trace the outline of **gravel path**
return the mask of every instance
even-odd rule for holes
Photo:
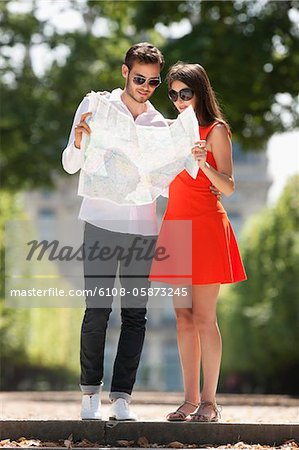
[[[1,420],[8,420],[26,419],[31,420],[79,420],[81,395],[79,391],[55,392],[4,392],[0,394],[1,410]],[[222,407],[221,422],[262,423],[299,423],[299,400],[285,396],[238,395],[219,395],[217,401]],[[182,395],[174,393],[142,392],[135,392],[132,404],[132,410],[138,415],[139,420],[150,421],[164,421],[167,413],[176,409],[182,401]],[[103,392],[103,418],[108,419],[110,406],[108,399],[108,392]]]
[[[81,393],[76,391],[59,392],[4,392],[0,394],[1,414],[1,420],[79,420]],[[219,395],[217,399],[218,404],[222,406],[221,422],[228,423],[280,423],[284,424],[293,423],[299,424],[299,399],[291,398],[287,396],[237,395]],[[167,413],[176,409],[182,401],[182,393],[139,392],[135,392],[132,404],[132,409],[142,421],[164,421]],[[58,448],[101,448],[100,444],[88,441],[76,442],[69,441],[45,442],[24,438],[14,441],[7,439],[0,442],[0,448],[35,448],[39,447]],[[249,445],[243,442],[218,446],[196,447],[202,449],[224,449],[255,450],[273,449],[294,450],[299,449],[298,443],[291,441],[277,447],[258,445]],[[143,448],[165,448],[167,447],[151,443],[147,447],[137,442],[121,442],[118,447]],[[110,405],[108,398],[108,393],[104,392],[102,396],[103,408],[103,418],[108,420]],[[167,448],[187,448],[195,450],[195,446],[187,445],[183,443],[174,442],[169,444]],[[104,447],[108,450],[114,450],[114,448]]]

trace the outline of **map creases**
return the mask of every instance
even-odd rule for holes
[[[84,163],[80,173],[78,194],[90,198],[105,199],[119,204],[136,205],[151,203],[164,192],[177,174],[186,169],[193,178],[197,177],[198,167],[191,153],[191,149],[199,138],[199,129],[196,117],[191,105],[183,112],[168,126],[165,120],[165,126],[153,126],[146,126],[136,125],[133,119],[120,111],[100,93],[93,92],[89,94],[90,102],[89,109],[92,113],[92,117],[89,123],[91,133],[87,138],[86,134],[82,141],[82,150],[84,154]]]

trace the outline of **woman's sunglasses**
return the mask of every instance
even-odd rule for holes
[[[178,99],[179,98],[184,101],[188,101],[192,99],[194,95],[194,91],[192,89],[188,88],[184,88],[179,91],[178,92],[174,90],[173,89],[169,90],[168,95],[170,99],[172,102],[176,102]]]
[[[149,85],[150,86],[156,88],[161,84],[161,79],[160,77],[156,78],[146,78],[142,76],[134,76],[132,79],[135,84],[138,85],[142,85],[147,81]]]

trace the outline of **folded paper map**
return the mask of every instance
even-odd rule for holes
[[[199,138],[199,129],[197,120],[191,105],[184,111],[168,126],[166,122],[164,126],[148,126],[136,125],[133,118],[120,111],[100,93],[92,92],[89,96],[90,101],[89,109],[92,113],[92,118],[89,123],[92,132],[82,140],[82,148],[84,152],[84,163],[80,174],[78,194],[85,197],[107,199],[118,204],[137,205],[151,203],[166,190],[171,182],[185,168],[194,179],[197,175],[198,166],[191,152],[192,147]]]

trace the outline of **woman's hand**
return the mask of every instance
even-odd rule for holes
[[[81,148],[81,144],[83,133],[88,134],[88,136],[91,132],[91,129],[90,128],[86,122],[86,119],[93,113],[89,112],[88,112],[81,115],[80,122],[76,125],[74,129],[75,135],[75,147],[79,149]]]
[[[204,167],[207,159],[207,155],[206,142],[205,140],[201,140],[195,143],[196,145],[192,150],[194,157],[198,162],[199,167]],[[221,192],[212,184],[210,187],[210,192],[217,197],[218,200],[221,200]]]
[[[191,150],[194,157],[197,161],[200,168],[203,168],[205,165],[207,158],[206,140],[201,140],[197,142],[196,142],[194,147]]]
[[[210,188],[210,192],[214,195],[215,195],[220,202],[221,199],[221,192],[213,185],[211,185]]]

